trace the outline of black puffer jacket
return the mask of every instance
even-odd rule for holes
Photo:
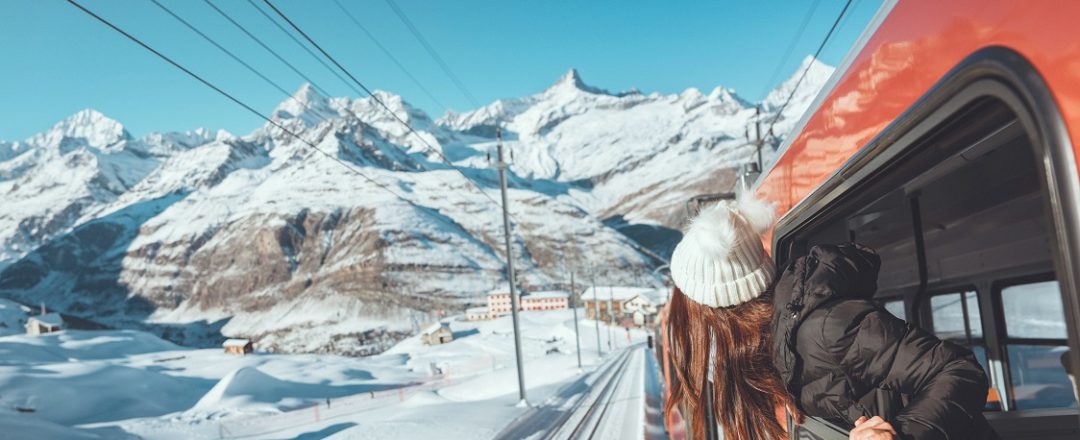
[[[782,274],[774,293],[774,316],[773,355],[777,368],[801,411],[808,415],[826,418],[850,429],[859,416],[882,416],[891,423],[904,439],[997,439],[982,414],[988,391],[987,377],[969,350],[936,337],[889,314],[871,300],[876,290],[880,259],[873,251],[858,245],[824,246],[815,246],[807,256],[795,260]]]

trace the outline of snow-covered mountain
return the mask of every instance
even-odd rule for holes
[[[0,295],[112,325],[150,328],[175,341],[198,344],[226,335],[258,338],[261,347],[286,351],[355,352],[409,327],[424,315],[481,302],[483,293],[505,281],[501,215],[492,199],[498,199],[497,175],[487,158],[495,147],[495,127],[502,127],[512,155],[510,205],[513,214],[515,267],[526,290],[566,284],[570,271],[598,270],[598,282],[657,284],[651,270],[662,262],[647,247],[662,254],[677,240],[688,196],[731,189],[739,166],[754,154],[744,135],[756,116],[754,106],[723,87],[705,94],[693,88],[676,95],[609,92],[586,84],[574,69],[547,89],[529,97],[501,100],[467,113],[448,113],[436,121],[395,94],[377,91],[374,98],[323,97],[306,85],[272,111],[273,120],[304,138],[305,143],[269,124],[243,137],[200,130],[132,137],[120,123],[90,109],[78,113],[26,141],[0,144]],[[832,69],[809,59],[810,72],[776,126],[778,134],[790,128]],[[762,118],[770,118],[798,78],[793,76],[766,99]],[[376,98],[418,131],[412,135],[380,107]],[[471,186],[462,173],[481,185],[484,195]],[[400,198],[368,181],[387,186]],[[447,156],[459,170],[442,163]]]

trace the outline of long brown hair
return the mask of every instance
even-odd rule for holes
[[[786,430],[777,419],[777,409],[788,402],[787,393],[772,362],[769,339],[773,307],[770,293],[766,293],[751,301],[727,308],[713,308],[690,301],[679,289],[675,288],[669,304],[666,334],[674,371],[666,412],[681,404],[691,422],[694,438],[703,438],[706,420],[705,393],[711,393],[715,419],[723,429],[726,438],[738,440],[781,440],[787,438]],[[708,387],[710,346],[714,347],[713,387]]]

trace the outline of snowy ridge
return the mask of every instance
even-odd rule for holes
[[[132,137],[122,125],[93,110],[84,110],[24,142],[0,143],[0,190],[7,209],[0,213],[0,295],[116,326],[148,329],[185,344],[208,345],[226,337],[249,337],[270,351],[365,353],[409,331],[414,320],[427,321],[435,310],[460,310],[483,301],[483,294],[505,280],[501,220],[494,205],[428,147],[443,154],[494,198],[498,195],[497,174],[485,157],[493,153],[495,128],[501,127],[512,157],[509,198],[515,221],[512,245],[522,287],[527,291],[563,288],[568,268],[607,267],[609,283],[658,284],[651,271],[661,261],[640,250],[644,246],[662,254],[676,242],[685,217],[683,203],[694,194],[731,190],[739,166],[755,154],[745,135],[755,116],[755,106],[722,86],[706,94],[694,88],[675,95],[609,92],[587,84],[573,68],[551,86],[535,95],[498,101],[470,112],[450,113],[435,121],[398,95],[378,90],[372,98],[323,97],[307,84],[273,110],[274,120],[305,139],[300,141],[269,124],[243,137],[203,130]],[[810,59],[811,70],[777,127],[797,116],[832,70]],[[400,200],[337,163],[338,159],[407,198]],[[762,103],[766,119],[776,101],[798,77],[792,77]],[[418,131],[413,135],[386,113],[376,98]]]

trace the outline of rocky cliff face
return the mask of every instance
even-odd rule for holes
[[[224,336],[254,337],[262,349],[370,354],[441,311],[455,311],[483,301],[483,293],[505,282],[501,214],[490,198],[498,199],[497,176],[486,158],[494,148],[494,128],[504,127],[513,156],[509,202],[514,218],[513,253],[523,287],[545,289],[567,282],[568,272],[597,268],[600,282],[656,284],[651,270],[661,262],[645,246],[664,252],[678,239],[687,196],[730,189],[737,175],[733,169],[751,156],[743,131],[754,116],[753,106],[722,87],[706,95],[692,89],[679,95],[614,94],[587,85],[573,70],[548,89],[530,97],[500,101],[469,113],[449,114],[435,121],[394,94],[376,94],[461,170],[452,169],[368,99],[326,98],[306,86],[272,112],[275,119],[318,147],[321,152],[270,126],[243,137],[201,130],[133,138],[121,124],[89,109],[24,142],[0,144],[0,190],[6,205],[0,216],[0,295],[112,325],[151,329],[181,343],[205,346]],[[479,183],[483,194],[461,176],[461,172]],[[369,182],[369,178],[389,187],[394,195]]]

